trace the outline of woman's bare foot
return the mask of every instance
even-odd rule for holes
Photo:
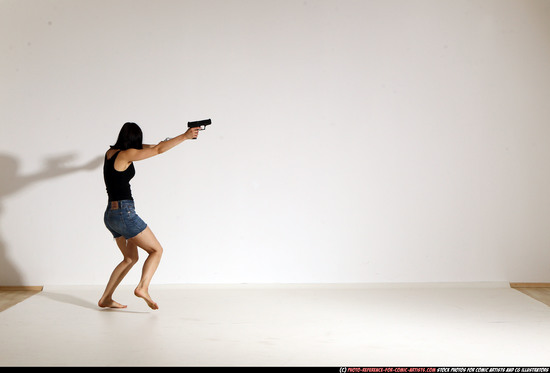
[[[145,300],[148,305],[151,309],[155,310],[159,309],[158,305],[151,298],[147,290],[136,288],[134,292],[135,295]]]
[[[127,306],[114,301],[115,300],[109,299],[105,299],[107,300],[102,299],[98,302],[98,306],[102,308],[127,308]]]

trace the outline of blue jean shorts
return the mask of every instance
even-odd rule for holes
[[[119,237],[123,236],[127,239],[134,237],[143,231],[148,225],[139,217],[135,211],[134,200],[123,200],[121,201],[109,202],[104,215],[104,222],[106,227],[112,234],[115,239]]]

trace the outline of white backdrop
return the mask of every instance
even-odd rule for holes
[[[132,183],[138,212],[148,223],[166,249],[154,283],[269,283],[550,281],[550,146],[550,1],[289,0],[107,0],[1,0],[0,5],[0,127],[0,285],[104,284],[121,257],[102,221],[106,200],[100,160],[125,121],[136,121],[143,129],[145,142],[154,143],[185,131],[187,121],[212,118],[213,124],[195,141],[190,141],[158,157],[136,164],[137,174]],[[136,282],[141,272],[136,266],[124,282]]]

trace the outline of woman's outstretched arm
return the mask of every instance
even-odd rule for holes
[[[182,143],[184,141],[190,139],[196,138],[198,135],[198,128],[190,128],[184,133],[176,137],[162,141],[156,145],[144,145],[142,149],[128,149],[120,152],[118,157],[129,163],[134,161],[138,161],[146,159],[163,153]]]

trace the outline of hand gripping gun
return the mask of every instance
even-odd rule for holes
[[[190,122],[188,122],[188,127],[190,128],[194,128],[199,127],[199,130],[205,130],[207,126],[211,124],[211,119],[207,119],[203,120]],[[196,139],[196,136],[195,138],[192,139]]]

